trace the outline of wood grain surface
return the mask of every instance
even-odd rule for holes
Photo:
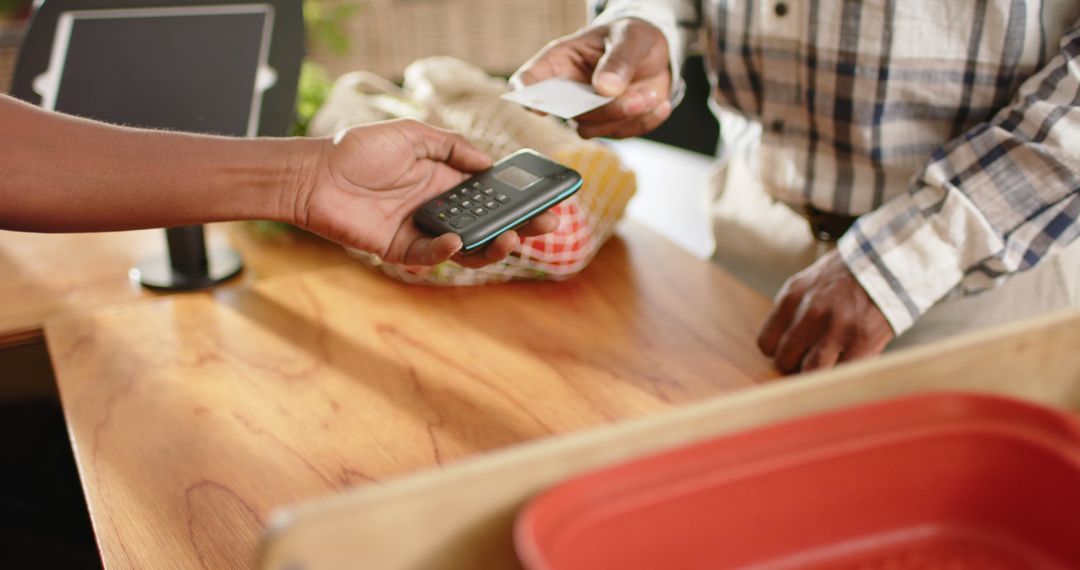
[[[367,487],[302,505],[276,518],[278,524],[264,544],[261,569],[270,570],[348,568],[471,570],[519,569],[513,546],[514,516],[528,499],[545,489],[584,472],[689,443],[812,414],[934,390],[992,393],[1019,398],[1076,413],[1080,406],[1080,310],[1072,310],[994,329],[979,331],[918,348],[903,350],[753,390],[718,398],[630,422],[527,445],[409,477],[378,487]]]
[[[47,319],[67,313],[159,296],[129,279],[128,270],[143,259],[166,252],[164,232],[160,230],[87,234],[41,234],[0,231],[0,347],[30,341],[40,341],[43,324]],[[207,231],[208,243],[212,246],[231,244],[244,258],[246,269],[230,286],[248,284],[257,279],[347,263],[349,259],[340,247],[312,235],[295,233],[271,236],[254,233],[244,223],[209,224]]]
[[[649,414],[776,377],[770,363],[755,349],[754,338],[770,304],[709,263],[698,260],[642,227],[629,224],[582,275],[564,283],[518,283],[477,288],[445,289],[403,285],[359,266],[339,267],[259,282],[250,289],[174,296],[50,321],[45,329],[67,420],[102,555],[109,568],[236,568],[252,564],[258,535],[274,509],[345,488],[370,484],[518,442]]]

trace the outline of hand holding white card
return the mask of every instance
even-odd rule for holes
[[[598,95],[591,85],[560,77],[556,77],[542,81],[503,95],[502,98],[539,111],[566,119],[573,118],[602,106],[613,100],[613,98]]]

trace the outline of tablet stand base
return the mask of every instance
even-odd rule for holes
[[[169,254],[144,260],[131,270],[130,275],[142,285],[152,290],[169,291],[183,291],[210,288],[229,280],[243,271],[243,263],[238,253],[228,248],[215,248],[209,251],[206,247],[203,226],[191,226],[166,229]]]

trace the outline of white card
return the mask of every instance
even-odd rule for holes
[[[591,85],[577,82],[561,77],[556,77],[533,84],[512,92],[501,95],[503,99],[549,114],[568,119],[578,116],[613,101],[613,97],[605,97],[597,94]]]

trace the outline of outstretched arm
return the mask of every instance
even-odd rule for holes
[[[411,121],[394,121],[347,130],[332,139],[242,139],[119,127],[45,111],[0,94],[0,229],[46,232],[106,231],[176,226],[224,220],[263,219],[293,223],[349,246],[378,254],[390,262],[431,265],[448,259],[462,247],[454,233],[434,238],[422,234],[411,222],[411,213],[424,202],[491,164],[489,159],[458,135]],[[518,235],[508,231],[482,254],[458,259],[475,267],[504,257],[518,244]],[[522,233],[542,233],[553,230],[558,221],[548,213],[534,220]]]

